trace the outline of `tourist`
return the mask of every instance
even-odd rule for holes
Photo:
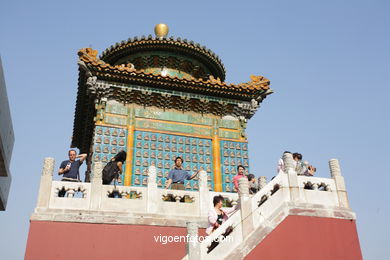
[[[208,213],[208,226],[205,232],[209,235],[227,220],[232,213],[238,209],[238,205],[232,208],[222,208],[224,199],[221,195],[216,195],[218,196],[214,196],[213,201],[214,208],[211,209]]]
[[[303,164],[304,165],[303,168],[302,172],[301,172],[297,175],[309,176],[309,177],[314,175],[316,171],[316,168],[314,166],[310,165],[308,161],[304,161]]]
[[[171,185],[171,189],[178,190],[185,190],[184,183],[185,180],[190,180],[194,178],[199,172],[199,171],[191,175],[188,171],[184,170],[182,166],[183,162],[183,161],[182,157],[176,157],[175,160],[175,165],[173,169],[169,172],[167,179],[168,179],[166,184],[165,187],[167,190]]]
[[[303,157],[302,154],[295,152],[297,153],[293,153],[294,167],[297,174],[298,175],[303,175],[303,174],[307,169],[304,164],[302,160]]]
[[[122,167],[126,160],[127,155],[125,151],[121,151],[111,159],[109,163],[104,167],[102,176],[104,185],[110,184],[113,180],[119,182],[117,183],[121,183],[122,177],[121,179]]]
[[[247,178],[247,176],[245,174],[245,167],[242,165],[238,165],[237,168],[237,172],[238,172],[236,176],[233,177],[233,182],[235,189],[238,192],[239,191],[239,187],[238,183],[240,178],[244,177]]]
[[[253,174],[249,174],[248,176],[249,188],[249,193],[252,194],[256,194],[258,191],[258,184],[256,179],[254,175]]]
[[[305,171],[305,176],[313,176],[316,171],[316,168],[314,166],[310,165],[308,165],[308,168],[306,172]]]
[[[58,173],[59,175],[63,175],[61,181],[79,182],[80,180],[79,169],[82,163],[83,163],[87,156],[87,154],[81,154],[77,155],[76,151],[72,149],[68,151],[69,160],[66,160],[61,163]],[[78,160],[75,159],[80,159]]]

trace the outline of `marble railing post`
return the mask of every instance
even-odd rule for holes
[[[97,210],[100,208],[103,185],[102,182],[102,174],[103,166],[102,162],[99,161],[94,163],[93,172],[91,183],[90,208],[92,210]]]
[[[198,240],[198,224],[194,222],[188,222],[187,225],[187,242],[186,247],[188,258],[190,260],[197,260],[201,259],[200,246],[200,244]]]
[[[339,206],[341,207],[350,208],[349,204],[344,178],[341,174],[341,172],[339,162],[337,159],[331,159],[329,162],[329,166],[332,178],[334,179],[337,191],[339,202]]]
[[[49,205],[51,193],[52,182],[54,169],[54,165],[55,161],[54,158],[49,157],[44,159],[44,163],[42,172],[41,177],[39,191],[37,204],[37,208],[47,208]]]
[[[267,182],[267,180],[265,176],[260,176],[258,179],[258,189],[260,190],[264,187],[266,186]]]
[[[147,212],[150,213],[156,213],[158,208],[157,204],[161,201],[161,198],[158,198],[157,190],[156,175],[156,167],[154,166],[150,166],[148,170],[148,174],[147,193]]]
[[[284,167],[286,167],[282,170],[288,175],[288,182],[290,194],[290,198],[292,202],[296,202],[299,201],[299,191],[298,178],[294,165],[294,161],[291,153],[284,153],[283,156]]]
[[[241,212],[242,230],[243,240],[248,235],[254,230],[253,221],[251,214],[252,214],[252,206],[251,199],[249,196],[249,186],[248,179],[244,177],[243,177],[239,179],[239,203]]]
[[[200,215],[202,216],[206,216],[208,215],[208,211],[211,205],[210,206],[209,194],[209,190],[207,180],[207,175],[206,171],[203,170],[199,172],[199,184],[198,182],[199,188],[199,199]]]

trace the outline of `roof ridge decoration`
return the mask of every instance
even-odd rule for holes
[[[190,76],[185,77],[181,79],[175,76],[163,75],[159,73],[147,72],[144,69],[136,70],[132,63],[116,65],[112,65],[97,57],[98,51],[91,48],[83,48],[78,51],[79,61],[96,71],[104,73],[107,75],[115,74],[126,78],[133,77],[144,77],[148,76],[156,80],[164,80],[185,83],[202,84],[220,91],[232,91],[247,92],[247,94],[259,96],[271,94],[272,90],[269,88],[270,82],[266,77],[251,75],[249,82],[237,84],[228,84],[220,79],[219,77],[215,78],[211,74],[207,80]]]

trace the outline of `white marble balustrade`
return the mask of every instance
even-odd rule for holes
[[[102,185],[101,174],[103,166],[100,162],[95,163],[93,178],[90,183],[75,182],[53,181],[54,160],[48,157],[45,161],[44,170],[41,177],[41,183],[37,207],[41,211],[45,209],[56,209],[79,210],[107,212],[126,213],[155,214],[180,217],[181,216],[200,217],[205,218],[209,209],[212,205],[213,196],[220,194],[225,197],[234,205],[237,203],[238,194],[219,192],[209,192],[207,184],[207,172],[201,171],[199,175],[199,191],[194,191],[163,189],[158,188],[156,184],[156,168],[152,166],[149,169],[148,183],[147,187],[125,186]],[[171,197],[171,201],[166,199]]]
[[[50,196],[49,207],[65,209],[69,207],[70,203],[74,209],[89,209],[89,204],[91,192],[91,183],[72,182],[52,181],[51,191],[47,194]]]

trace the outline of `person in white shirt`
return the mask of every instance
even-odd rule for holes
[[[228,219],[230,215],[238,209],[238,204],[234,207],[230,208],[222,208],[223,203],[224,199],[221,195],[217,195],[219,196],[214,196],[213,201],[214,206],[208,213],[208,226],[205,232],[209,235],[216,229],[224,222]]]

